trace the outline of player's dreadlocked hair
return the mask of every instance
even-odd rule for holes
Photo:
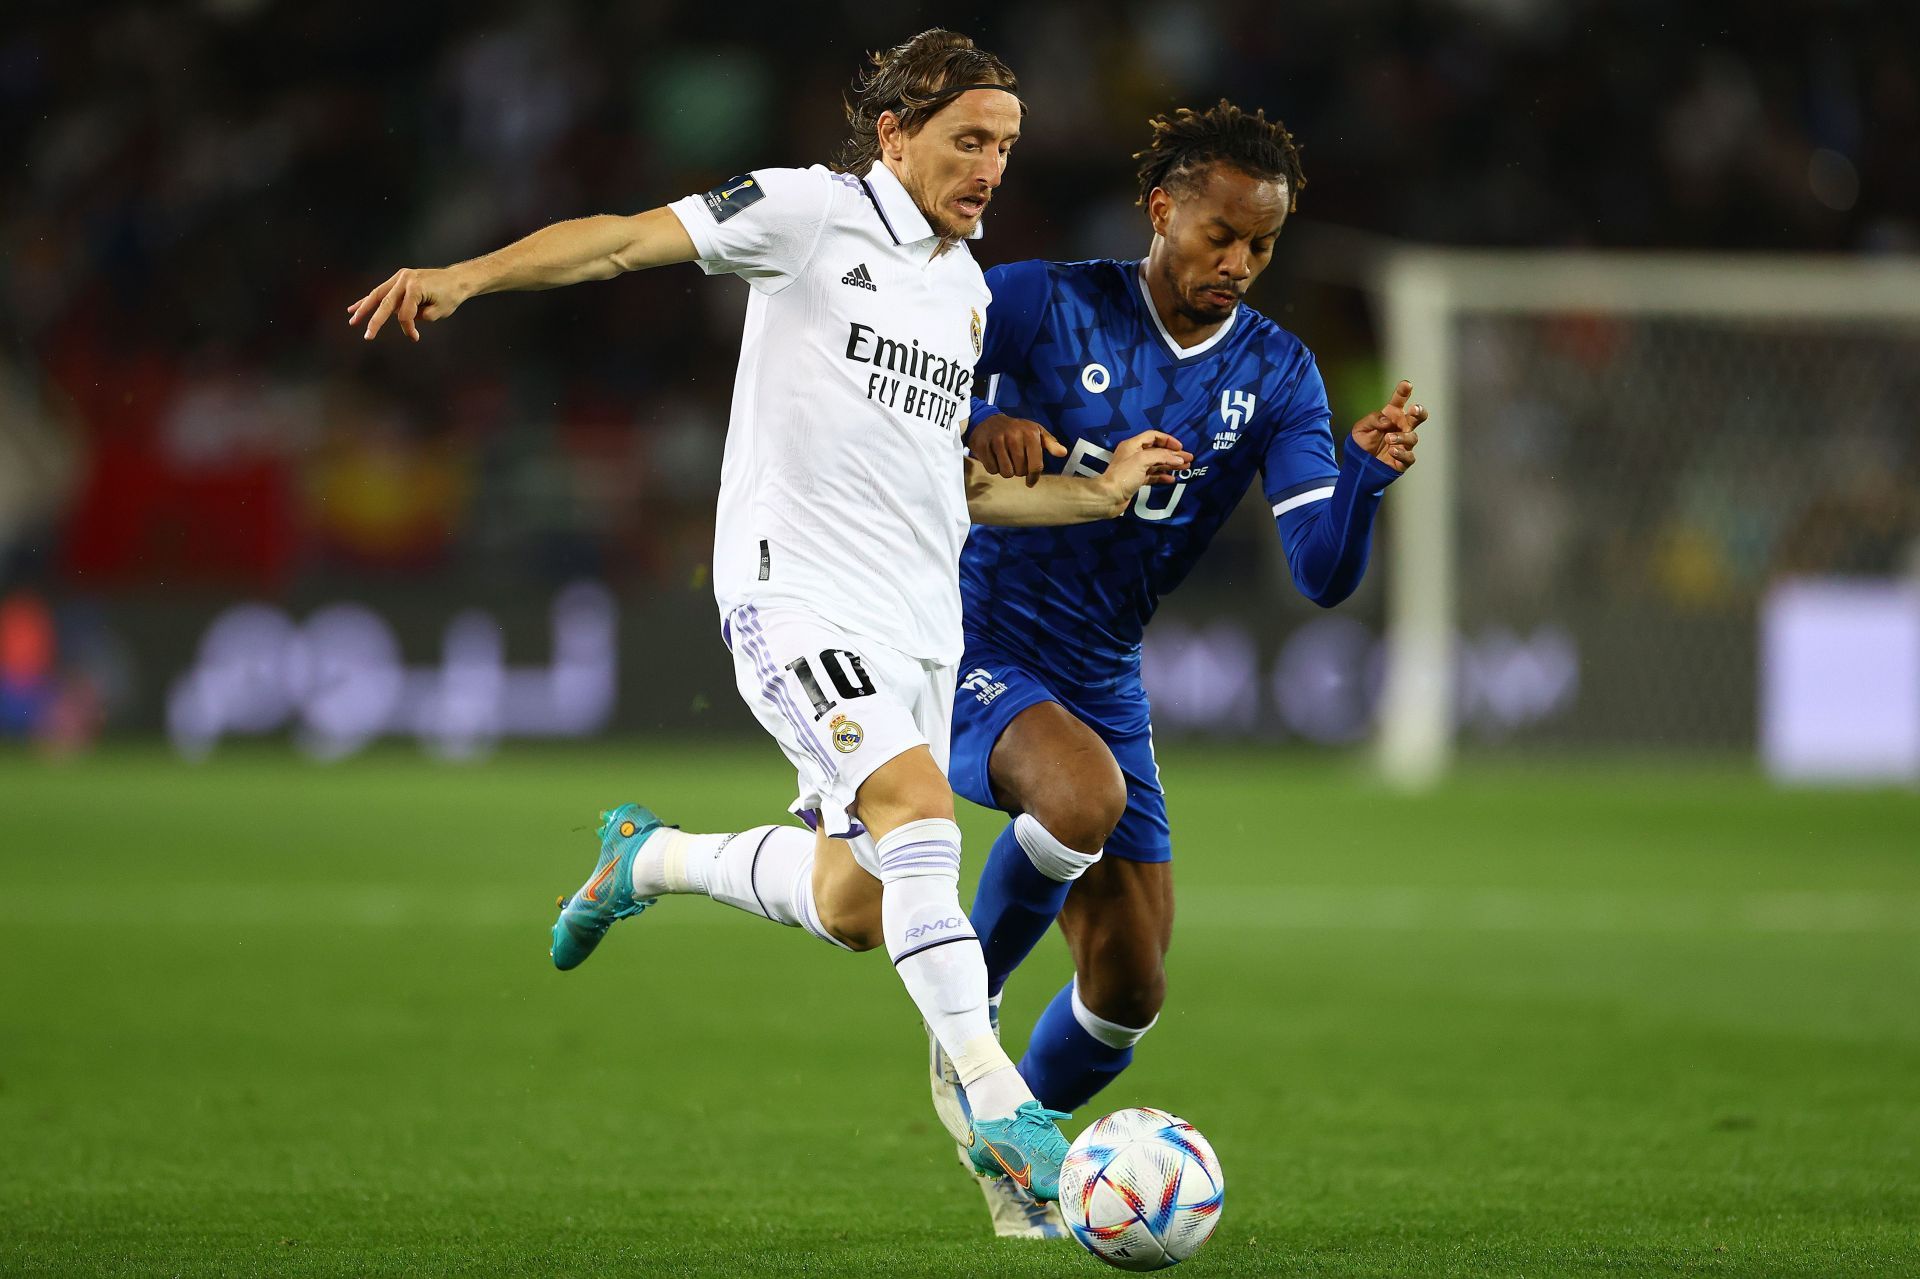
[[[967,89],[989,87],[1017,91],[1017,81],[1011,69],[996,55],[976,47],[969,37],[938,28],[921,33],[893,49],[869,54],[871,69],[857,75],[845,98],[845,112],[851,133],[832,167],[839,172],[865,173],[879,157],[877,125],[882,113],[894,111],[907,135],[916,134],[932,117]]]
[[[1139,202],[1142,206],[1156,186],[1170,190],[1197,182],[1206,165],[1226,163],[1257,179],[1286,181],[1290,213],[1297,209],[1298,193],[1308,183],[1301,166],[1300,149],[1281,120],[1268,121],[1261,109],[1249,114],[1224,99],[1202,113],[1186,107],[1148,121],[1153,134],[1147,149],[1133,156],[1139,163]]]

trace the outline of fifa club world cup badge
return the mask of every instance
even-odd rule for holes
[[[832,742],[836,750],[842,753],[851,753],[859,748],[863,741],[863,731],[860,725],[843,715],[834,717],[830,725]]]
[[[983,326],[982,316],[975,308],[971,313],[970,334],[973,348],[977,357],[982,353]]]
[[[705,193],[703,199],[711,215],[717,223],[723,223],[746,208],[764,198],[765,191],[749,173],[731,178],[728,182]]]

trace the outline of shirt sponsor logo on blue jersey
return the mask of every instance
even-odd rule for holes
[[[1091,362],[1082,369],[1081,380],[1082,386],[1091,394],[1100,394],[1105,392],[1111,384],[1111,373],[1105,366],[1097,362]]]
[[[1243,428],[1251,424],[1257,401],[1256,396],[1250,392],[1234,390],[1222,391],[1220,409],[1223,427],[1212,436],[1212,447],[1217,451],[1224,451],[1232,448],[1240,439]]]

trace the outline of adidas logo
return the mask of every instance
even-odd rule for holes
[[[869,291],[877,292],[877,287],[873,281],[866,265],[861,263],[843,277],[841,283],[863,288]]]

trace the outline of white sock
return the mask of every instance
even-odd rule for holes
[[[1089,1035],[1106,1046],[1117,1049],[1132,1048],[1157,1022],[1157,1016],[1144,1027],[1134,1028],[1103,1019],[1089,1009],[1080,997],[1076,976],[1070,998],[1073,1017]]]
[[[815,835],[804,827],[762,826],[738,833],[694,834],[663,827],[647,838],[633,864],[632,889],[637,898],[674,894],[701,894],[751,914],[786,925],[800,927],[822,940],[841,946],[821,924],[813,898],[811,879],[815,855]]]
[[[959,902],[960,831],[951,819],[928,819],[903,824],[875,843],[883,887],[882,918],[884,939],[897,972],[932,1032],[954,1064],[977,1119],[1004,1119],[1033,1096],[993,1034],[989,1018],[986,969],[976,934]]]
[[[1100,859],[1102,852],[1097,849],[1090,853],[1081,852],[1065,845],[1030,814],[1020,814],[1013,823],[1015,838],[1031,863],[1040,873],[1057,882],[1068,883],[1075,881]]]

